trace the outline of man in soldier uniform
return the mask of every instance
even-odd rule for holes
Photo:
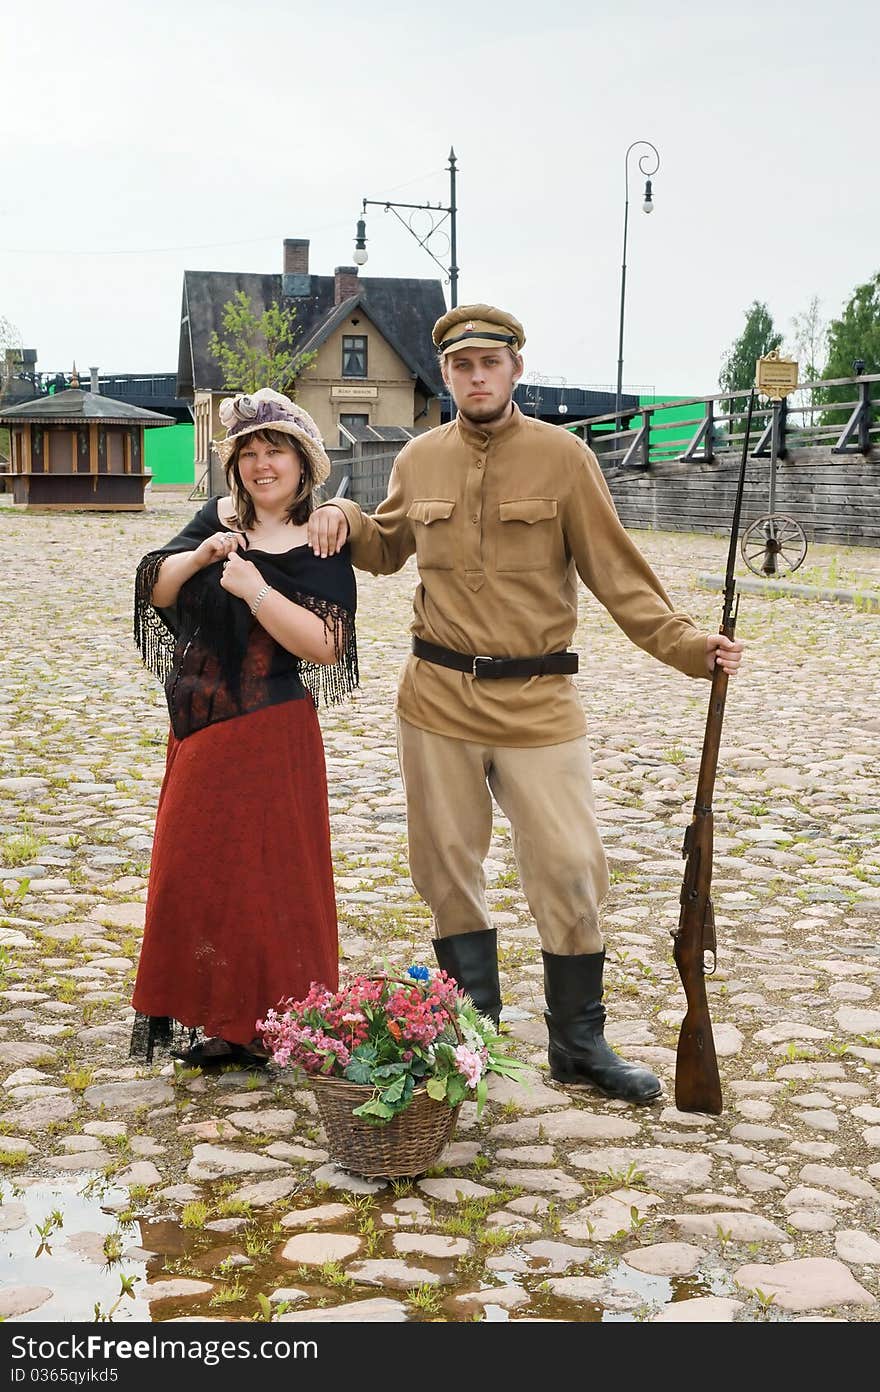
[[[413,882],[433,913],[436,959],[497,1024],[501,1009],[496,939],[485,897],[484,861],[492,839],[493,797],[510,821],[516,866],[541,938],[551,1076],[562,1083],[591,1083],[609,1096],[639,1103],[655,1100],[662,1088],[652,1071],[620,1059],[604,1038],[603,978],[604,948],[598,913],[610,882],[595,815],[585,718],[571,674],[577,670],[577,654],[567,650],[576,628],[579,576],[635,644],[690,677],[710,677],[716,661],[732,676],[740,663],[742,643],[699,631],[689,617],[674,611],[660,582],[620,522],[594,454],[571,432],[523,415],[511,398],[522,371],[523,327],[514,316],[490,305],[458,306],[439,319],[432,332],[444,380],[459,410],[455,420],[412,439],[396,458],[386,497],[372,516],[346,498],[319,507],[310,520],[309,540],[318,556],[332,554],[349,539],[354,566],[378,574],[395,574],[415,552],[420,582],[414,596],[412,653],[401,672],[397,696],[398,754],[406,793],[410,866]]]

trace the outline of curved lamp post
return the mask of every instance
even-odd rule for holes
[[[630,152],[640,147],[646,147],[638,159],[639,170],[646,178],[642,207],[643,213],[650,214],[653,210],[652,178],[660,168],[660,156],[655,146],[648,141],[640,140],[632,143],[627,149],[625,159],[625,204],[619,326],[619,345],[616,390],[615,411],[618,415],[621,407],[623,364],[624,315],[625,303],[626,269],[626,254],[629,198],[628,191],[628,173]]]

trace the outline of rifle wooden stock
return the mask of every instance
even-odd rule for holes
[[[686,859],[681,891],[679,926],[674,936],[673,955],[687,998],[687,1011],[680,1030],[676,1059],[675,1099],[678,1110],[718,1114],[722,1112],[722,1098],[718,1066],[705,983],[705,953],[712,953],[714,963],[716,948],[714,913],[710,894],[713,857],[713,825],[712,802],[728,680],[727,674],[717,664],[714,671],[694,812],[684,838],[683,854]],[[727,623],[722,630],[733,637],[733,623]]]

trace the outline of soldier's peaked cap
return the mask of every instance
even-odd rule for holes
[[[475,304],[455,307],[435,322],[432,336],[435,347],[441,355],[467,347],[497,348],[508,345],[515,354],[521,352],[526,340],[523,326],[512,314],[493,306],[484,304]]]

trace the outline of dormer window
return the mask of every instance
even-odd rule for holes
[[[349,335],[342,338],[342,377],[347,378],[367,378],[367,335]]]

